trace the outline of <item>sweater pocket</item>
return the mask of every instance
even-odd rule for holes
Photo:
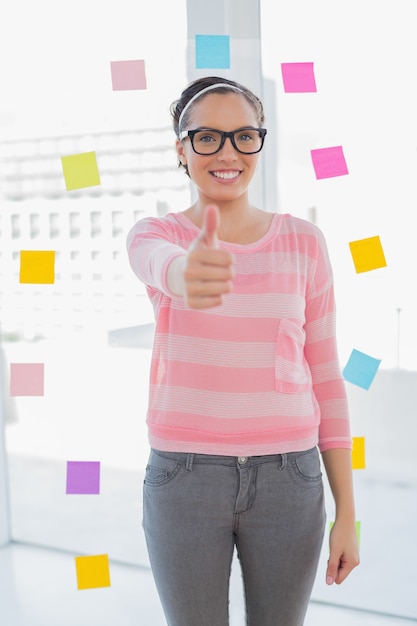
[[[275,358],[275,390],[282,393],[290,393],[305,392],[310,390],[312,386],[312,381],[310,369],[304,354],[305,336],[304,330],[299,326],[293,322],[287,319],[281,319],[279,324],[276,343]]]

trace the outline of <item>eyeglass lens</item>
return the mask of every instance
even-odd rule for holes
[[[212,154],[219,150],[219,148],[222,142],[222,133],[211,130],[202,130],[195,133],[193,139],[193,147],[196,152],[202,154]],[[259,151],[262,145],[262,138],[260,133],[255,129],[242,129],[234,132],[233,137],[236,149],[243,153],[253,153]]]

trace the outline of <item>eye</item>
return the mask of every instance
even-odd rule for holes
[[[198,142],[199,143],[211,143],[215,142],[215,143],[219,141],[219,137],[217,133],[204,131],[202,131],[195,134],[194,140]]]
[[[237,140],[242,143],[246,143],[254,141],[258,137],[258,133],[255,131],[244,131],[237,136]]]

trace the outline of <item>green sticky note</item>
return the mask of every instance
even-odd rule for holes
[[[81,556],[75,557],[77,580],[78,590],[105,587],[110,587],[110,579],[108,555],[104,554],[103,555],[85,556]]]
[[[55,251],[41,250],[43,251],[30,251],[22,250],[20,253],[20,283],[37,284],[53,284],[55,280],[55,272],[54,268],[55,264]]]
[[[93,186],[97,186],[101,184],[95,151],[61,157],[63,172],[67,191],[79,189]]]

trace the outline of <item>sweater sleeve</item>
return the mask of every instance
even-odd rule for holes
[[[186,250],[174,242],[174,233],[168,222],[155,218],[144,218],[135,224],[128,234],[127,239],[127,248],[129,261],[134,273],[147,287],[161,292],[170,297],[175,297],[168,287],[167,280],[167,270],[170,263],[176,257],[186,255]]]
[[[305,328],[306,334],[305,355],[310,367],[312,376],[314,393],[320,408],[319,447],[322,452],[331,448],[351,448],[352,444],[346,390],[339,363],[336,335],[336,312],[332,270],[323,234],[318,230],[315,271],[313,278],[309,285],[306,303],[306,319]]]

